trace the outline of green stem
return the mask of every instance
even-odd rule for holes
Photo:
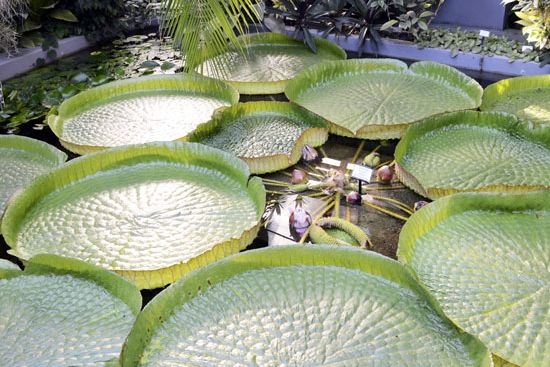
[[[374,204],[366,202],[363,203],[363,204],[373,208],[381,212],[393,217],[407,222],[408,218],[400,215],[389,210]]]

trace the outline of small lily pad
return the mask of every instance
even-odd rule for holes
[[[247,163],[252,173],[262,173],[276,171],[286,168],[298,162],[301,156],[301,150],[305,145],[316,146],[322,145],[328,139],[328,128],[326,123],[323,119],[300,107],[286,102],[250,102],[232,106],[217,113],[211,121],[199,126],[189,138],[190,141],[198,142],[233,153]]]

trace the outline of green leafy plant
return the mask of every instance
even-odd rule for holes
[[[484,38],[480,36],[478,32],[464,31],[459,28],[455,30],[432,28],[431,29],[421,32],[415,42],[420,47],[443,48],[451,51],[451,57],[456,57],[459,53],[464,52],[472,53],[489,56],[497,55],[507,57],[511,63],[517,60],[525,62],[533,61],[537,62],[541,60],[538,50],[524,49],[525,43],[509,39],[503,36],[494,35]]]
[[[512,9],[516,11],[515,14],[521,19],[516,22],[523,27],[522,32],[527,36],[527,40],[535,45],[535,47],[543,52],[543,64],[550,63],[550,0],[503,0],[503,4],[515,4]]]
[[[26,13],[22,15],[23,20],[18,30],[21,35],[20,41],[21,47],[36,47],[43,44],[47,51],[50,45],[57,48],[57,44],[51,41],[45,44],[44,39],[61,38],[66,37],[69,33],[70,23],[75,23],[79,20],[71,10],[62,6],[58,0],[32,0],[29,1]]]
[[[213,55],[222,55],[232,47],[243,53],[243,44],[239,34],[245,34],[248,30],[248,20],[257,18],[257,1],[252,0],[167,0],[162,3],[161,10],[161,25],[162,33],[171,37],[175,48],[180,49],[185,58],[187,70],[192,70],[204,60]],[[216,68],[222,68],[223,60],[222,64],[212,66]]]
[[[284,0],[272,1],[266,11],[281,18],[288,24],[295,27],[295,38],[302,39],[315,51],[312,41],[311,29],[322,30],[324,36],[333,33],[346,35],[358,34],[360,40],[358,52],[362,53],[362,46],[369,37],[376,41],[380,40],[380,32],[388,30],[391,26],[416,38],[421,30],[427,29],[431,20],[436,13],[443,1],[410,0],[343,0],[339,1],[317,0],[296,1]]]

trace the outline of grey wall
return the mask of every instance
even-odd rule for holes
[[[445,24],[449,24],[487,29],[496,29],[500,30],[504,29],[506,17],[506,10],[505,6],[501,4],[501,0],[446,0],[442,6],[438,15],[434,20],[435,23]]]

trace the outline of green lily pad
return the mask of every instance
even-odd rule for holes
[[[550,130],[533,129],[513,115],[500,113],[464,111],[431,118],[410,127],[397,146],[395,155],[397,175],[403,183],[422,195],[433,199],[452,193],[464,191],[490,191],[523,192],[550,188]]]
[[[537,127],[550,127],[550,75],[520,77],[502,80],[487,87],[483,96],[483,102],[480,108],[484,111],[493,111],[506,112],[514,114],[520,118],[530,121]]]
[[[384,139],[399,138],[409,125],[422,119],[441,113],[478,108],[481,103],[482,89],[477,82],[455,69],[444,65],[432,62],[418,62],[407,68],[406,64],[398,60],[386,59],[357,59],[353,60],[329,62],[314,66],[302,72],[287,85],[285,92],[288,99],[323,117],[332,123],[331,132],[339,135],[371,139]]]
[[[33,139],[25,137],[8,135],[0,135],[0,218],[7,205],[10,198],[18,191],[25,187],[38,176],[64,164],[67,158],[66,154],[46,143]]]
[[[239,96],[236,90],[222,82],[202,77],[193,77],[181,75],[158,75],[129,79],[108,83],[85,91],[63,102],[57,111],[52,111],[47,119],[49,126],[68,150],[80,154],[85,154],[106,148],[157,141],[170,141],[180,139],[192,132],[198,124],[208,121],[217,108],[230,105],[238,102]]]
[[[249,179],[249,170],[244,162],[225,152],[199,144],[176,142],[166,142],[111,149],[79,158],[59,169],[37,179],[8,207],[2,225],[5,240],[11,248],[10,253],[24,260],[41,253],[46,253],[76,258],[119,273],[132,281],[140,288],[156,288],[172,282],[188,271],[244,249],[255,237],[265,205],[265,190],[259,178]]]
[[[527,194],[463,193],[440,199],[422,209],[410,218],[400,235],[398,259],[412,269],[420,281],[437,300],[445,313],[458,327],[480,339],[493,353],[506,360],[523,367],[540,367],[550,365],[550,286],[550,190]]]
[[[430,298],[399,263],[372,252],[320,245],[312,247],[298,246],[274,247],[242,253],[193,272],[162,292],[146,306],[138,318],[121,355],[122,365],[126,367],[185,365],[219,366],[393,366],[490,366],[490,356],[485,347],[469,335],[459,331],[432,307]]]
[[[297,41],[290,37],[282,34],[268,33],[260,33],[248,36],[244,53],[235,50],[231,50],[224,54],[212,57],[196,67],[197,71],[207,76],[223,79],[235,87],[243,94],[275,94],[283,92],[288,81],[301,71],[309,66],[331,60],[343,60],[347,58],[345,51],[335,44],[325,39],[315,39],[317,52],[313,53],[302,41]]]
[[[117,361],[124,342],[141,307],[141,295],[135,287],[117,275],[76,260],[49,255],[40,255],[30,260],[25,271],[14,270],[10,273],[0,273],[0,336],[2,340],[0,347],[0,360],[3,366],[18,367],[30,366],[57,367],[84,366],[104,366]]]
[[[328,130],[326,122],[321,118],[295,105],[284,102],[265,102],[261,101],[238,104],[223,110],[216,114],[211,121],[198,127],[189,138],[189,140],[231,152],[246,162],[252,173],[262,173],[276,171],[284,169],[297,163],[301,156],[301,151],[304,145],[319,146],[325,143],[328,137]]]

